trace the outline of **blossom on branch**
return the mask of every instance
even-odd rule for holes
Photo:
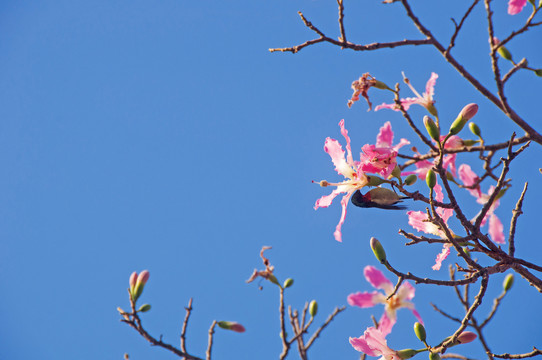
[[[443,239],[447,239],[446,233],[437,225],[430,221],[427,214],[421,211],[410,211],[407,212],[409,219],[409,224],[417,230],[429,234],[437,235]],[[434,270],[439,270],[443,261],[449,255],[451,244],[449,243],[445,243],[441,253],[437,255],[435,265],[431,268]],[[444,225],[447,226],[447,221],[453,214],[453,210],[451,209],[437,207],[436,211],[443,221]],[[434,188],[435,194],[435,199],[441,203],[443,200],[443,195],[441,186],[437,184]]]
[[[521,12],[525,6],[527,2],[527,0],[509,0],[508,5],[508,14],[513,15],[515,15]]]
[[[403,73],[404,80],[416,96],[417,97],[407,98],[401,99],[400,102],[406,112],[412,104],[416,104],[420,105],[424,107],[428,110],[431,115],[438,116],[437,111],[434,105],[435,101],[433,99],[434,92],[434,88],[438,74],[432,72],[430,78],[427,82],[425,92],[421,96],[410,83],[410,82]],[[399,112],[399,108],[396,103],[388,104],[384,103],[375,107],[375,111],[382,109],[391,109]]]
[[[341,228],[345,220],[347,210],[345,210],[351,197],[354,192],[364,187],[368,184],[368,180],[359,163],[354,162],[352,155],[350,140],[348,133],[344,126],[344,119],[339,122],[341,133],[344,137],[346,141],[346,154],[339,142],[328,137],[325,142],[324,151],[329,154],[337,172],[346,178],[344,181],[337,183],[330,183],[325,180],[319,182],[321,187],[334,186],[338,187],[330,194],[322,197],[316,201],[314,209],[323,208],[330,206],[335,197],[339,194],[343,193],[345,194],[341,200],[342,212],[339,222],[333,235],[337,241],[342,241],[342,237]]]
[[[387,342],[384,335],[380,330],[373,327],[367,328],[362,336],[358,338],[354,338],[350,337],[349,341],[356,351],[365,353],[367,355],[376,357],[381,356],[380,360],[399,360],[400,358],[397,351],[391,349],[387,346]]]
[[[352,306],[357,306],[363,308],[373,307],[378,304],[385,304],[385,311],[379,322],[379,329],[384,336],[390,333],[397,320],[397,310],[401,308],[407,308],[411,310],[419,322],[423,324],[420,314],[415,310],[414,305],[411,301],[415,295],[415,289],[409,282],[403,282],[397,291],[389,300],[387,299],[394,291],[394,285],[384,275],[381,271],[372,266],[366,266],[364,269],[364,275],[366,279],[373,287],[384,291],[384,293],[376,291],[370,292],[359,292],[351,294],[347,297],[348,303]]]
[[[491,206],[482,221],[480,226],[484,226],[489,221],[488,229],[489,235],[492,241],[498,244],[504,244],[505,242],[503,224],[494,212],[501,202],[497,198]],[[472,170],[468,164],[462,164],[459,169],[459,175],[461,180],[465,186],[472,186],[478,182],[479,178]],[[490,197],[494,191],[494,186],[491,186],[487,194],[482,193],[480,189],[479,183],[474,189],[468,189],[469,192],[476,198],[478,203],[484,205],[488,202]]]
[[[362,153],[360,154],[361,170],[366,173],[373,173],[381,175],[383,178],[387,179],[395,168],[397,164],[396,158],[398,150],[403,146],[411,143],[406,139],[402,138],[399,143],[393,146],[393,142],[394,134],[390,122],[388,121],[381,127],[377,138],[376,145],[367,144],[362,147]]]

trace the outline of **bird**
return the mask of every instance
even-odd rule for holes
[[[365,194],[363,194],[358,190],[354,193],[350,201],[356,206],[364,208],[377,208],[393,210],[403,210],[407,207],[403,205],[395,205],[405,199],[408,199],[409,197],[397,195],[394,191],[386,188],[382,188],[378,187],[369,191]]]

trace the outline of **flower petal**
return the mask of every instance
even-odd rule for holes
[[[415,288],[408,282],[403,282],[399,288],[396,295],[401,301],[407,301],[413,299],[415,295]]]
[[[335,170],[342,175],[348,178],[352,178],[352,167],[346,162],[345,157],[345,153],[340,144],[337,140],[328,137],[325,142],[324,151],[330,155],[332,161],[335,166]]]
[[[325,208],[331,205],[333,200],[339,193],[341,192],[336,189],[334,190],[333,190],[331,194],[323,196],[316,201],[314,208],[316,210],[319,208]]]
[[[346,141],[347,159],[346,159],[348,164],[352,167],[354,167],[354,163],[352,155],[351,147],[351,143],[350,139],[348,135],[348,132],[344,126],[344,119],[339,122],[339,125],[341,130],[341,134],[342,134]]]
[[[374,110],[377,111],[381,109],[391,109],[397,111],[398,111],[395,104],[389,104],[383,103],[383,104],[376,106]]]
[[[392,130],[391,124],[392,123],[388,121],[381,127],[378,135],[377,136],[376,147],[392,147],[394,134]]]
[[[472,186],[478,181],[479,177],[472,171],[471,167],[467,164],[461,164],[458,171],[461,180],[465,186]],[[479,184],[475,189],[468,189],[472,196],[476,197],[478,200],[482,195]]]
[[[394,287],[390,280],[387,279],[381,271],[372,266],[366,266],[364,269],[364,275],[367,281],[375,288],[384,290],[386,294],[392,294]]]
[[[448,256],[450,253],[450,244],[445,244],[444,243],[443,248],[441,253],[437,255],[435,265],[431,268],[434,270],[440,270],[442,263]]]
[[[427,81],[426,85],[426,89],[424,95],[425,98],[429,97],[429,99],[432,99],[434,95],[434,89],[436,82],[438,76],[439,75],[433,72],[432,71],[430,79]]]
[[[408,223],[415,229],[422,232],[439,236],[443,236],[442,232],[436,225],[426,220],[428,220],[427,214],[420,211],[408,211],[407,214],[409,218]]]
[[[364,335],[358,338],[354,338],[350,337],[349,340],[350,344],[352,345],[354,349],[360,352],[362,352],[370,356],[376,356],[374,357],[381,355],[378,353],[376,353],[376,351],[368,345]]]
[[[385,311],[378,323],[379,324],[378,329],[385,336],[391,333],[392,329],[396,322],[397,322],[396,317],[392,318],[388,317],[388,315]]]
[[[341,216],[339,222],[336,227],[336,229],[334,233],[334,236],[337,241],[342,242],[342,236],[341,229],[346,217],[348,203],[354,191],[355,190],[352,190],[345,194],[341,200],[342,211]]]
[[[505,240],[503,230],[503,225],[499,218],[494,214],[492,213],[489,218],[489,234],[493,242],[497,243],[498,244],[504,244]]]
[[[527,0],[510,0],[508,4],[508,14],[513,15],[515,15],[522,11],[527,2]]]
[[[377,295],[382,295],[378,292],[375,291],[371,293],[367,292],[362,292],[364,293],[359,292],[348,295],[347,300],[348,304],[352,306],[357,306],[363,308],[372,307],[381,302],[375,300],[377,299]]]

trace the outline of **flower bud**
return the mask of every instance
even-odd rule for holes
[[[271,282],[279,286],[279,287],[281,286],[278,280],[273,274],[269,274],[267,279]]]
[[[406,185],[413,185],[417,180],[417,176],[415,174],[411,174],[406,177],[405,181],[404,181]]]
[[[426,339],[426,332],[424,327],[421,323],[417,322],[414,325],[414,331],[419,340],[425,343]]]
[[[464,331],[458,336],[456,341],[460,344],[464,344],[469,343],[473,341],[477,338],[477,335],[475,333],[468,331]]]
[[[246,331],[245,330],[244,326],[236,322],[226,321],[221,321],[217,322],[217,324],[219,327],[227,330],[230,330],[241,333]]]
[[[313,317],[317,314],[318,308],[318,303],[314,300],[312,300],[309,305],[309,314]]]
[[[144,270],[138,275],[135,286],[132,292],[132,298],[134,302],[139,298],[143,291],[144,287],[148,280],[150,276],[150,274],[148,270]]]
[[[394,91],[384,83],[381,81],[375,79],[374,87],[380,89]]]
[[[471,258],[471,255],[469,250],[468,247],[463,247],[463,250],[468,257]]]
[[[394,177],[398,179],[400,183],[402,183],[401,174],[401,170],[399,166],[397,164],[391,174]]]
[[[436,184],[437,180],[435,172],[431,169],[429,169],[426,175],[426,182],[429,188],[432,189]]]
[[[368,185],[371,186],[378,186],[385,182],[384,181],[384,180],[376,176],[370,175],[372,176],[367,176],[368,181]]]
[[[506,292],[510,290],[512,286],[514,281],[514,277],[513,274],[509,273],[505,278],[503,284],[503,290]]]
[[[469,124],[469,128],[471,132],[475,135],[479,137],[481,137],[481,131],[479,127],[476,123],[472,122],[470,123]]]
[[[437,126],[435,122],[428,116],[424,116],[424,119],[423,119],[425,127],[428,133],[432,139],[438,142],[440,142],[440,130]]]
[[[285,280],[283,284],[283,288],[287,288],[293,285],[294,281],[292,278],[289,278]]]
[[[534,70],[535,74],[540,77],[542,77],[542,69],[538,69]]]
[[[478,110],[478,104],[472,103],[467,105],[463,108],[458,116],[451,126],[449,132],[451,135],[455,135],[459,133],[463,128],[467,122],[475,116]]]
[[[371,237],[370,241],[370,245],[373,252],[377,260],[381,263],[385,263],[386,261],[386,254],[384,249],[380,242],[376,238],[372,237]]]
[[[133,292],[133,290],[135,287],[138,275],[137,272],[133,272],[130,277],[129,279],[130,291],[131,292]]]
[[[429,356],[429,360],[441,360],[441,358],[439,354],[440,353],[434,352],[430,352]]]
[[[512,56],[509,50],[505,47],[504,46],[500,46],[497,51],[498,54],[504,59],[510,61],[512,61]]]
[[[480,140],[466,139],[467,140],[463,140],[462,142],[464,146],[472,146],[477,144],[480,143]]]
[[[146,312],[150,310],[151,309],[151,305],[149,304],[145,304],[141,306],[138,311],[141,312]]]
[[[405,349],[397,351],[397,355],[402,359],[409,359],[416,355],[419,351],[418,351],[414,349]]]

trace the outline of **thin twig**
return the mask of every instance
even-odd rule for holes
[[[508,240],[509,244],[508,254],[513,257],[515,253],[515,237],[517,221],[520,215],[523,213],[522,210],[523,201],[528,187],[527,181],[524,185],[524,188],[518,201],[513,212],[513,216],[512,216],[510,228]]]
[[[206,353],[206,360],[211,360],[211,354],[212,350],[213,340],[214,329],[217,323],[216,320],[214,320],[211,325],[208,332],[208,347]]]
[[[183,322],[182,329],[180,337],[180,346],[182,351],[186,353],[187,352],[186,347],[186,332],[189,319],[192,309],[192,305],[193,299],[191,298],[190,297],[189,302],[187,307],[185,307],[186,313],[186,314],[185,318]]]
[[[314,342],[319,336],[320,334],[328,325],[338,314],[346,309],[345,305],[344,307],[336,307],[333,312],[329,315],[327,319],[316,331],[307,343],[306,346],[306,350],[308,350]]]

